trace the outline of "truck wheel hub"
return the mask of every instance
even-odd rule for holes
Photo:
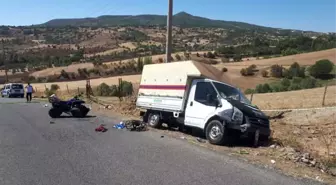
[[[158,115],[152,115],[150,118],[150,122],[149,120],[150,125],[154,125],[158,118]]]
[[[217,138],[221,133],[221,131],[219,127],[220,126],[213,126],[211,129],[210,134],[210,138],[213,139]]]

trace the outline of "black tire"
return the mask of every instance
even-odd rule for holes
[[[75,107],[71,109],[71,112],[72,116],[78,118],[82,118],[83,116],[82,117],[82,113],[80,109],[80,108]]]
[[[161,118],[160,120],[160,115],[157,113],[149,113],[148,118],[148,125],[153,128],[160,128],[162,125]]]
[[[59,111],[61,110],[55,108],[51,108],[48,113],[50,114],[48,115],[52,118],[57,118],[61,116],[62,112],[63,111]]]
[[[80,104],[79,109],[81,113],[81,117],[86,117],[90,109],[83,105],[81,105]]]
[[[223,123],[217,120],[214,120],[210,121],[206,128],[205,133],[207,139],[211,144],[218,145],[228,144],[228,131],[223,124]]]

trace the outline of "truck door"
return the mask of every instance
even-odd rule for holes
[[[215,98],[216,98],[217,94],[214,88],[211,83],[206,81],[203,79],[193,80],[191,87],[189,97],[187,103],[185,114],[185,125],[202,128],[203,129],[204,128],[205,120],[210,116],[214,115],[216,110],[216,104],[213,102],[209,102],[207,96],[210,95]]]

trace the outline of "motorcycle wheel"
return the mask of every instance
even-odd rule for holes
[[[90,109],[83,105],[81,105],[80,104],[79,109],[81,113],[82,117],[86,117],[88,113],[90,110]]]
[[[81,112],[79,108],[75,107],[70,110],[72,111],[70,111],[73,117],[79,118],[83,117]]]
[[[62,112],[63,111],[59,111],[61,110],[55,108],[51,108],[48,113],[50,114],[48,115],[52,118],[57,118],[61,116]]]

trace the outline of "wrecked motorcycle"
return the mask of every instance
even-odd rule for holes
[[[56,118],[60,117],[62,113],[65,113],[71,116],[78,118],[82,118],[86,116],[90,110],[89,108],[84,105],[85,103],[86,102],[78,98],[78,96],[76,96],[73,98],[67,101],[63,101],[54,95],[51,95],[49,98],[49,102],[51,103],[52,107],[49,111],[49,116],[52,118]]]

